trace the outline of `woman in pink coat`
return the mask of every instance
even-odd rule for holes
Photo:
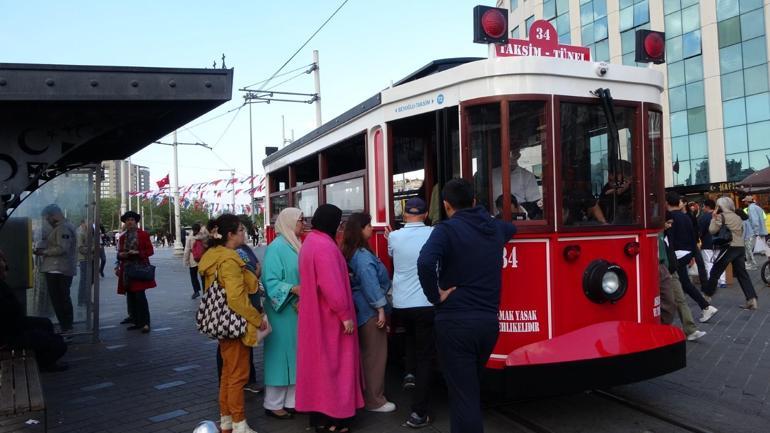
[[[300,290],[301,295],[298,307],[298,332],[296,388],[296,410],[304,412],[311,412],[310,423],[316,432],[348,432],[350,419],[354,416],[357,408],[364,407],[361,387],[358,339],[355,324],[355,311],[350,288],[347,265],[335,241],[335,236],[343,213],[335,206],[327,204],[319,207],[312,218],[312,230],[305,239],[299,255]]]

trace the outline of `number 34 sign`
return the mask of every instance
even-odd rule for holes
[[[552,57],[584,61],[590,61],[590,49],[586,47],[566,45],[559,44],[556,30],[551,23],[545,20],[537,20],[531,25],[529,33],[529,40],[515,39],[509,39],[507,44],[496,44],[495,51],[497,57],[526,56],[537,56]]]

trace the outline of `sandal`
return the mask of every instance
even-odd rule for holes
[[[338,429],[336,425],[331,425],[333,426],[329,426],[326,430],[326,432],[333,433],[352,433],[351,429],[347,426],[339,428]]]

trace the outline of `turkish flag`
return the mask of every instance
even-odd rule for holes
[[[169,184],[170,182],[170,176],[168,173],[165,177],[155,183],[158,185],[158,188],[162,188]]]

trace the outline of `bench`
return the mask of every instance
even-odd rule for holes
[[[28,431],[47,431],[47,417],[40,377],[39,369],[33,351],[1,349],[0,354],[0,433]],[[41,421],[37,424],[27,424],[27,420],[33,419]]]

